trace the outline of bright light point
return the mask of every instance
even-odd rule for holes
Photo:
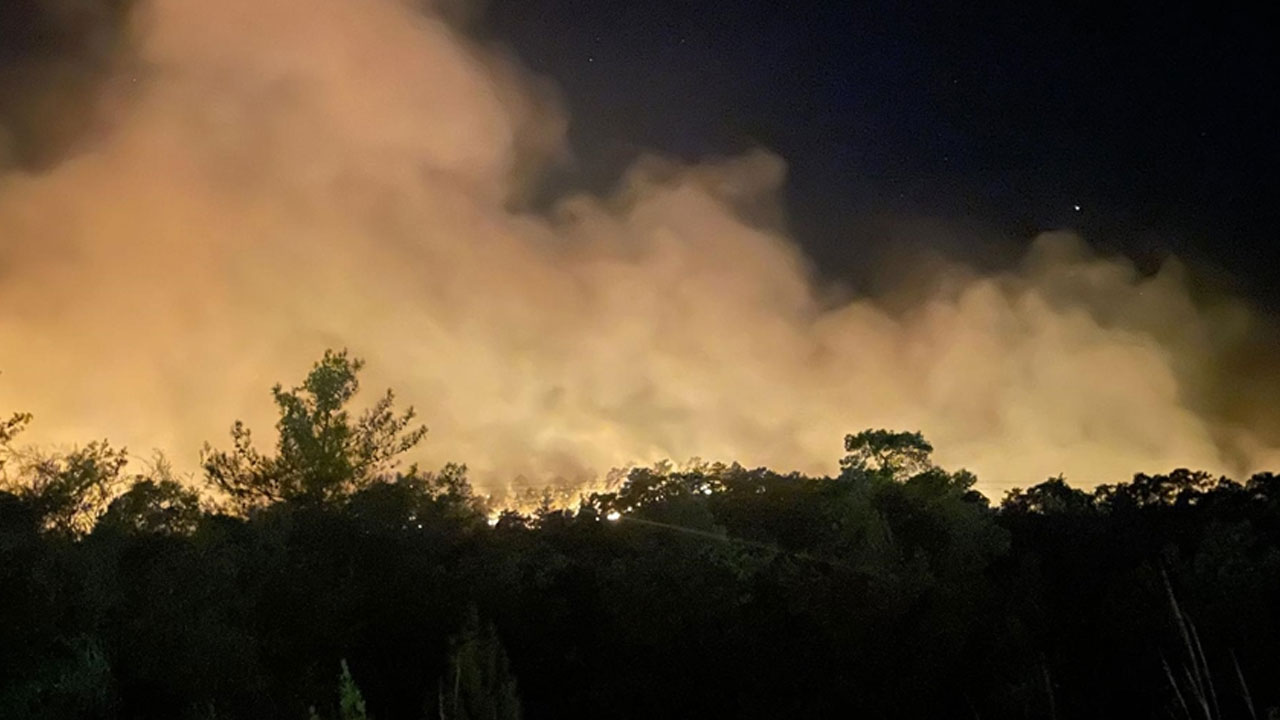
[[[492,527],[497,525],[499,521],[500,517],[499,515],[490,515],[487,519],[487,524]]]
[[[1081,206],[1077,204],[1073,206],[1075,211],[1079,212],[1081,210]]]
[[[606,519],[612,522],[617,521],[621,518],[621,514],[617,511],[611,511],[606,515]]]
[[[711,487],[704,487],[702,491],[704,495],[710,495],[714,492],[713,491]]]

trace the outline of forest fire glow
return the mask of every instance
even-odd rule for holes
[[[1255,428],[1267,410],[1245,390],[1226,407],[1204,402],[1229,381],[1248,389],[1250,378],[1229,375],[1220,359],[1254,322],[1240,305],[1198,306],[1175,265],[1145,278],[1123,263],[1091,256],[1072,235],[1042,236],[1017,272],[984,277],[955,266],[932,278],[936,291],[910,308],[890,311],[872,299],[831,301],[784,230],[754,223],[742,208],[777,202],[785,163],[767,152],[689,166],[647,159],[608,196],[566,196],[547,214],[522,210],[520,199],[541,168],[562,154],[566,120],[543,83],[429,15],[395,0],[223,0],[211,3],[151,0],[135,13],[137,44],[95,106],[100,126],[77,152],[46,171],[0,174],[0,411],[29,410],[36,418],[26,441],[67,444],[107,437],[140,453],[162,447],[180,467],[191,467],[203,441],[221,444],[236,417],[265,432],[273,423],[268,386],[295,381],[326,347],[346,347],[369,360],[368,388],[392,387],[430,426],[422,461],[465,460],[482,487],[514,480],[583,482],[624,464],[697,457],[821,473],[834,471],[844,433],[872,426],[923,430],[942,466],[972,468],[987,491],[1061,474],[1084,485],[1182,466],[1239,474],[1280,461],[1273,438]]]

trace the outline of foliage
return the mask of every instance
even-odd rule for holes
[[[110,502],[98,523],[99,527],[110,528],[137,533],[190,534],[196,529],[203,515],[199,493],[171,478],[151,479],[138,477],[128,489]]]
[[[510,672],[508,659],[492,624],[482,624],[474,607],[461,634],[454,638],[448,673],[440,682],[439,695],[439,715],[442,720],[517,720],[521,718],[520,704],[515,681]]]
[[[16,436],[23,431],[31,419],[31,414],[16,413],[7,420],[0,422],[0,477],[2,477],[6,462],[12,453],[11,443]]]
[[[872,429],[847,437],[840,475],[827,478],[712,462],[629,469],[609,488],[566,508],[549,492],[531,494],[536,510],[499,513],[476,494],[461,463],[427,473],[395,464],[422,436],[409,413],[393,413],[389,395],[358,418],[350,413],[360,362],[329,352],[297,389],[276,391],[280,435],[273,455],[257,454],[243,430],[232,451],[204,453],[206,480],[236,512],[224,512],[160,463],[138,475],[125,475],[125,454],[102,442],[53,456],[9,449],[26,416],[0,423],[6,485],[0,492],[0,718],[261,718],[416,718],[897,717],[944,716],[995,718],[1266,717],[1280,697],[1280,477],[1265,473],[1238,481],[1183,469],[1084,490],[1059,477],[1007,494],[995,508],[975,488],[973,474],[936,467],[921,434]]]
[[[920,432],[898,432],[880,429],[862,431],[856,434],[846,435],[844,444],[847,455],[841,460],[841,468],[846,472],[881,472],[895,478],[916,475],[932,466],[929,457],[933,449]]]
[[[63,454],[33,455],[23,459],[17,478],[9,480],[11,490],[31,507],[47,529],[70,535],[88,532],[124,482],[122,472],[128,461],[126,450],[113,448],[104,440]]]
[[[1007,513],[1063,514],[1089,512],[1095,509],[1094,495],[1069,486],[1063,476],[1057,476],[1037,485],[1026,491],[1016,488],[1008,491],[1002,503],[1002,509]]]
[[[31,719],[88,718],[103,718],[113,716],[115,709],[115,696],[111,668],[99,643],[93,639],[81,637],[70,643],[36,670],[36,681],[20,686],[0,687],[0,717],[18,717]]]
[[[341,720],[368,720],[365,703],[362,694],[352,678],[347,662],[344,658],[341,662],[341,672],[339,686],[339,707]]]
[[[425,426],[411,427],[415,414],[412,408],[398,415],[393,411],[394,396],[390,390],[356,420],[346,407],[359,390],[358,375],[364,363],[344,352],[327,351],[301,385],[286,391],[279,384],[271,390],[280,415],[275,455],[264,455],[254,447],[250,430],[237,420],[232,429],[233,450],[219,452],[206,444],[201,461],[209,482],[242,511],[278,500],[313,504],[328,502],[347,496],[395,468],[399,456],[416,446],[426,434]]]

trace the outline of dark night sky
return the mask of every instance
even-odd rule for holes
[[[906,3],[891,0],[804,2],[666,0],[632,3],[591,0],[456,0],[483,3],[471,30],[514,51],[521,62],[558,83],[569,111],[576,164],[548,180],[548,197],[569,187],[606,190],[641,151],[654,150],[692,160],[766,146],[789,161],[786,197],[790,229],[826,275],[863,285],[886,278],[885,265],[915,249],[938,250],[984,266],[1008,264],[1038,230],[1072,226],[1105,251],[1123,252],[1148,269],[1173,252],[1228,286],[1280,310],[1280,180],[1280,101],[1271,68],[1280,65],[1280,26],[1262,14],[1208,3],[1195,7],[1153,2],[1082,4],[1021,1]],[[0,129],[8,135],[8,162],[38,169],[56,162],[82,131],[81,89],[103,78],[110,59],[128,51],[123,27],[135,0],[100,0],[71,4],[45,0],[0,1]]]
[[[790,169],[786,198],[791,229],[828,276],[866,280],[860,269],[884,261],[884,249],[923,244],[983,265],[1007,263],[1038,229],[1076,227],[1096,246],[1125,253],[1149,268],[1170,252],[1232,277],[1228,287],[1273,304],[1280,298],[1280,254],[1274,249],[1280,218],[1275,165],[1280,156],[1277,90],[1270,68],[1279,65],[1275,22],[1217,4],[1175,9],[1164,3],[1051,4],[1003,0],[975,3],[842,2],[787,4],[751,0],[733,3],[669,0],[639,3],[587,0],[491,0],[479,24],[481,34],[510,47],[527,66],[558,81],[569,109],[577,164],[558,183],[598,188],[611,182],[638,152],[649,149],[693,159],[764,146],[787,158]]]

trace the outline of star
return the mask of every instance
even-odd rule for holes
[[[1077,212],[1081,211],[1081,206],[1078,204],[1074,204],[1076,205],[1073,205],[1074,210]]]

